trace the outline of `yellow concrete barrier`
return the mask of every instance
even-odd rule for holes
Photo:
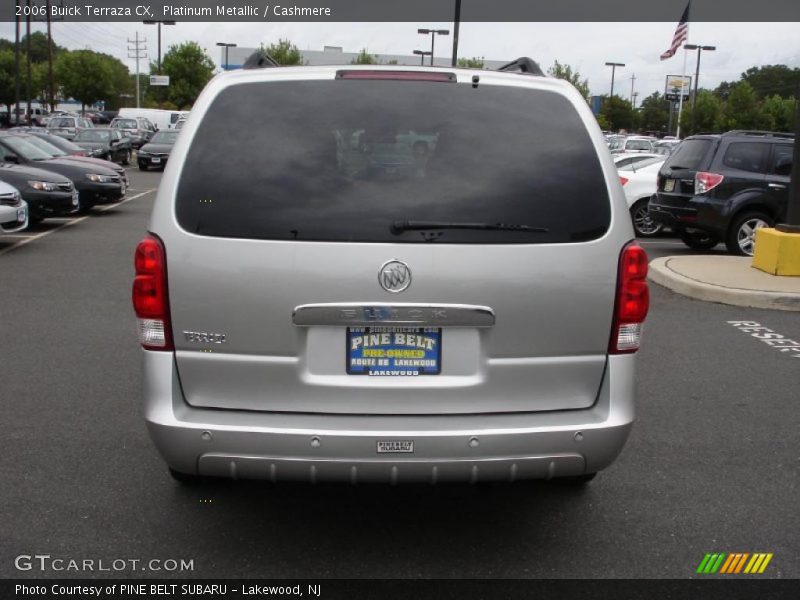
[[[800,234],[787,233],[764,227],[756,230],[755,245],[752,267],[774,275],[785,276],[800,276]]]

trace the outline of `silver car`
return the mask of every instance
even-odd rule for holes
[[[624,194],[603,137],[584,99],[568,83],[548,77],[514,73],[420,67],[350,66],[247,69],[214,77],[193,106],[193,116],[177,140],[157,194],[148,233],[136,250],[133,298],[144,359],[145,416],[150,435],[176,479],[190,481],[209,476],[277,480],[383,482],[508,481],[537,478],[584,482],[615,461],[634,421],[635,356],[648,307],[647,256],[634,240]],[[420,153],[411,142],[435,139]]]
[[[28,205],[22,198],[18,190],[14,187],[0,180],[0,237],[5,233],[14,233],[22,230],[28,227],[29,221]]]

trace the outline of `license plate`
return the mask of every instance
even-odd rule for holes
[[[413,440],[379,440],[376,447],[377,453],[414,453],[414,444]]]
[[[23,222],[26,220],[27,216],[27,212],[25,208],[19,208],[21,209],[17,209],[17,221],[19,222]]]
[[[123,179],[121,182],[121,193],[124,195],[126,192],[126,185]]]
[[[442,342],[442,328],[372,327],[353,327],[346,330],[346,372],[351,375],[386,376],[390,377],[403,376],[438,375],[441,370]]]
[[[77,190],[72,192],[72,205],[74,206],[78,206],[79,204],[79,193]]]
[[[671,192],[674,190],[675,184],[675,180],[669,179],[668,178],[665,182],[664,187],[664,191],[667,192]]]
[[[161,162],[161,158],[157,157],[153,157],[155,158],[151,158],[152,165],[153,164],[160,164]]]

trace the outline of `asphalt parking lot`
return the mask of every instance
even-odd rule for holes
[[[4,434],[0,439],[0,577],[84,576],[287,577],[690,578],[707,552],[766,552],[775,554],[763,577],[800,578],[800,520],[797,509],[800,469],[798,394],[800,358],[777,351],[738,329],[728,321],[753,321],[800,341],[800,323],[794,313],[732,307],[690,300],[654,285],[643,349],[639,353],[637,424],[619,460],[583,490],[542,483],[485,486],[279,485],[229,481],[193,489],[177,485],[170,477],[146,434],[141,411],[140,355],[130,301],[133,249],[144,233],[160,173],[132,171],[128,200],[76,219],[49,220],[25,233],[0,238],[0,363]],[[16,570],[15,557],[35,554],[78,560],[192,560],[194,570],[176,573],[130,565],[118,571],[87,573]],[[652,257],[690,252],[679,241],[666,237],[643,243]]]

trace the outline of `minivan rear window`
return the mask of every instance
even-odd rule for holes
[[[183,166],[177,191],[176,214],[180,226],[192,233],[208,236],[279,240],[396,243],[561,243],[593,240],[603,235],[610,225],[610,199],[599,159],[583,122],[569,101],[554,92],[502,86],[386,80],[317,80],[300,82],[265,82],[234,85],[222,91],[210,106],[194,135]],[[452,227],[397,228],[398,222],[456,225]]]
[[[680,169],[695,171],[702,168],[702,162],[712,143],[712,139],[688,139],[677,145],[666,161],[664,166],[665,168]]]

